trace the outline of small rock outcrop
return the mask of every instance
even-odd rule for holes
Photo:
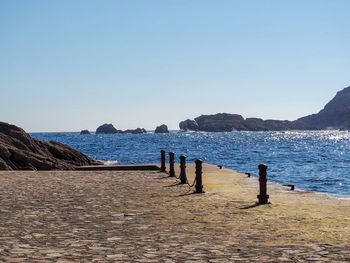
[[[96,134],[112,134],[119,133],[122,131],[118,131],[112,124],[104,124],[100,126],[96,129]]]
[[[199,127],[195,120],[194,120],[186,119],[188,120],[182,121],[179,123],[179,127],[181,130],[188,131],[188,130],[193,131],[198,131],[199,129]]]
[[[34,139],[22,129],[14,125],[2,122],[0,122],[0,170],[72,170],[79,166],[103,164],[99,162],[64,144],[52,141],[48,142],[41,141]]]
[[[80,133],[80,135],[90,135],[91,133],[87,130],[82,130]]]
[[[163,124],[161,125],[156,127],[155,132],[156,133],[169,133],[169,131],[167,125]]]
[[[139,128],[135,129],[129,129],[122,132],[123,133],[139,134],[147,133],[147,131],[143,128]]]

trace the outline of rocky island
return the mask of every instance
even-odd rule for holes
[[[22,129],[14,125],[2,122],[0,122],[0,170],[72,170],[79,166],[94,165],[103,164],[64,144],[52,141],[46,142],[34,139]]]
[[[350,87],[348,87],[338,92],[336,95],[319,113],[306,116],[293,121],[283,120],[265,120],[258,118],[248,118],[244,119],[243,116],[237,114],[221,113],[210,115],[202,115],[192,120],[188,119],[179,123],[179,129],[184,130],[196,131],[215,132],[246,131],[273,131],[296,130],[310,130],[333,129],[348,129],[350,126]]]
[[[142,128],[138,128],[134,129],[128,129],[124,131],[120,132],[123,133],[138,134],[140,134],[147,133],[146,129]]]
[[[108,123],[104,124],[100,126],[96,129],[96,134],[113,134],[123,132],[121,131],[116,129],[112,124],[106,124]]]
[[[82,130],[80,133],[80,135],[90,135],[91,134],[90,131],[86,130]]]
[[[130,133],[131,134],[140,134],[147,133],[147,131],[143,128],[130,129],[124,130],[126,131],[116,129],[112,124],[103,124],[96,129],[96,134],[124,134],[122,133],[126,134]]]
[[[265,120],[257,118],[250,118],[244,119],[241,115],[235,114],[223,113],[219,113],[214,115],[202,115],[198,117],[193,120],[188,120],[184,121],[179,124],[180,129],[185,130],[197,131],[214,132],[220,132],[243,131],[274,131],[302,129],[304,128],[302,126],[290,121],[272,120]]]
[[[169,133],[168,126],[164,124],[161,125],[156,127],[155,132],[156,133]]]

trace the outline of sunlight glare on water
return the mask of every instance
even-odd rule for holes
[[[282,183],[294,184],[299,188],[307,190],[350,196],[350,178],[348,166],[350,162],[350,133],[346,131],[284,131],[282,132],[239,132],[217,133],[195,132],[173,132],[169,134],[155,134],[151,133],[143,134],[83,135],[76,133],[38,133],[32,134],[33,137],[49,141],[54,140],[71,145],[84,153],[97,159],[122,164],[147,163],[159,163],[160,156],[159,152],[163,147],[167,152],[174,151],[177,159],[181,154],[186,155],[189,163],[199,158],[209,163],[221,165],[243,172],[249,172],[254,175],[258,174],[257,165],[264,162],[268,167],[268,179]]]

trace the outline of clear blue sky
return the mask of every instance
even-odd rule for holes
[[[106,122],[112,123],[119,129],[142,127],[152,129],[165,122],[171,129],[177,129],[179,121],[200,115],[222,112],[237,113],[247,117],[255,117],[293,120],[304,115],[317,112],[340,90],[350,85],[350,0],[292,0],[288,1],[256,0],[142,0],[72,0],[34,1],[0,0],[0,120],[18,125],[29,131],[78,131],[82,129],[95,130],[97,126]]]

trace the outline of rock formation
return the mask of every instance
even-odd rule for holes
[[[180,129],[185,130],[199,131],[218,132],[224,132],[236,130],[242,131],[246,130],[251,131],[272,131],[295,130],[299,130],[338,129],[350,129],[350,87],[348,87],[338,92],[336,95],[319,113],[310,115],[300,118],[295,121],[279,120],[264,120],[257,118],[250,118],[244,119],[241,115],[224,113],[220,113],[213,115],[202,115],[192,120],[188,119],[179,123]]]
[[[122,134],[138,134],[147,133],[147,132],[144,128],[128,129],[124,131],[122,130],[118,130],[111,124],[103,124],[96,129],[96,134],[117,134],[115,133]]]
[[[238,131],[276,131],[296,129],[302,129],[304,128],[300,125],[295,124],[289,121],[269,120],[264,120],[256,118],[250,118],[244,119],[241,115],[224,113],[220,113],[213,115],[202,115],[192,120],[181,121],[179,125],[182,130],[192,130],[196,131],[217,132],[229,132],[237,130]]]
[[[241,115],[224,113],[217,113],[219,114],[211,115],[202,115],[194,119],[198,125],[200,131],[215,132],[230,132],[233,130],[247,130],[247,128],[243,125],[244,119]]]
[[[199,127],[195,120],[186,119],[188,120],[182,121],[179,123],[179,127],[181,130],[185,130],[185,131],[189,130],[194,131],[198,131],[199,129]]]
[[[104,124],[100,126],[96,129],[96,134],[112,134],[119,133],[122,131],[118,131],[112,124]]]
[[[92,159],[72,148],[64,144],[56,142],[45,142],[34,139],[22,129],[16,126],[4,122],[0,122],[0,170],[72,170],[78,166],[102,164]]]
[[[350,122],[350,87],[347,87],[337,93],[335,97],[328,103],[326,105],[319,113],[306,116],[298,119],[295,123],[303,126],[309,129],[340,129],[349,126]]]
[[[169,133],[169,131],[167,125],[163,124],[161,125],[156,127],[155,132],[156,133]]]
[[[82,130],[80,133],[80,135],[90,135],[91,133],[87,130]]]
[[[127,133],[136,134],[140,134],[147,133],[147,131],[143,128],[139,128],[135,129],[130,129],[120,132],[123,133]]]
[[[247,129],[247,130],[252,131],[268,131],[268,128],[264,120],[259,118],[247,118],[245,121],[245,125]]]

